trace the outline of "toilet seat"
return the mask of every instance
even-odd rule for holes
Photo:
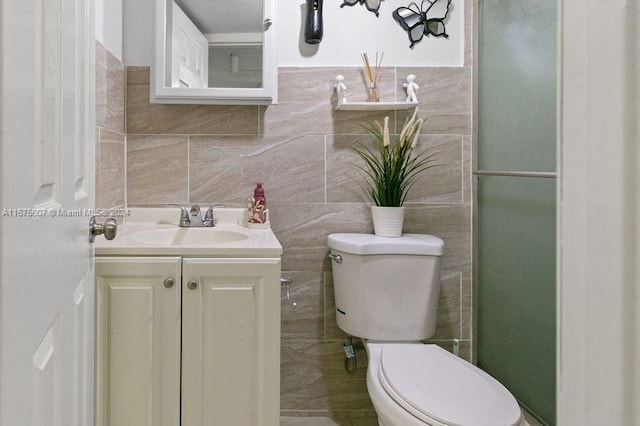
[[[504,386],[478,368],[435,345],[407,344],[383,344],[378,372],[378,379],[389,396],[399,405],[414,416],[428,424],[456,426],[512,426],[519,425],[521,421],[521,412],[515,399]]]

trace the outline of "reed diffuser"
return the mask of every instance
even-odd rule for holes
[[[379,57],[378,52],[376,52],[375,65],[372,69],[367,53],[366,52],[362,54],[362,57],[365,69],[366,78],[368,78],[368,83],[369,101],[374,102],[379,102],[380,100],[378,84],[378,80],[381,68],[382,61],[384,56],[384,51]]]

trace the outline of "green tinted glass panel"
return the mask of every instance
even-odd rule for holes
[[[555,425],[555,330],[556,318],[555,291],[555,211],[556,179],[497,177],[479,177],[477,198],[478,230],[477,238],[478,258],[478,364],[507,386],[518,399],[548,424]],[[556,171],[556,72],[557,0],[480,0],[480,23],[478,85],[478,168],[484,170],[527,171]]]
[[[480,177],[478,188],[478,313],[478,364],[501,382],[524,404],[550,425],[555,423],[555,374],[556,334],[555,271],[556,239],[555,218],[556,206],[555,199],[556,179],[504,177]]]
[[[556,74],[557,0],[480,0],[479,74],[478,134],[481,141],[478,160],[480,169],[526,171],[555,171]]]

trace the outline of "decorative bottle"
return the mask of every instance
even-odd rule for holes
[[[257,224],[268,225],[268,218],[266,206],[266,199],[262,182],[257,182],[254,191],[253,197],[249,199],[248,209],[249,211],[249,224]]]

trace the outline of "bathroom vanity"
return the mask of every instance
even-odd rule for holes
[[[270,229],[247,229],[243,209],[214,209],[215,228],[178,228],[179,209],[132,209],[115,240],[96,243],[97,404],[96,421],[97,426],[118,425],[188,426],[215,425],[279,425],[280,268],[281,246]]]

